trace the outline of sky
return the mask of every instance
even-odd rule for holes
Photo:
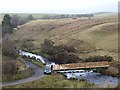
[[[118,12],[118,4],[119,0],[0,0],[0,13],[46,13],[63,14],[74,14],[85,13],[102,12]]]

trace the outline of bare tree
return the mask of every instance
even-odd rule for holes
[[[16,14],[15,14],[11,16],[11,23],[14,29],[15,28],[16,28],[19,24],[20,17]]]

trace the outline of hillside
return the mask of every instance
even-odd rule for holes
[[[20,26],[18,30],[14,31],[13,35],[12,36],[20,45],[22,41],[25,40],[29,42],[30,40],[34,45],[34,49],[35,51],[39,49],[37,48],[40,48],[41,43],[43,43],[44,39],[50,39],[54,41],[55,41],[56,44],[62,44],[73,45],[78,50],[78,54],[79,56],[84,58],[89,56],[92,55],[105,55],[107,54],[113,56],[115,60],[119,60],[117,59],[118,45],[118,28],[117,30],[118,24],[117,17],[115,14],[114,16],[110,15],[111,16],[93,17],[90,19],[79,18],[75,19],[70,18],[64,19],[45,20],[34,20],[30,22]],[[79,52],[82,48],[82,52],[83,51],[87,53],[83,53]]]

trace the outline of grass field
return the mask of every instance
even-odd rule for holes
[[[7,86],[2,88],[88,88],[97,87],[97,86],[88,82],[84,80],[83,79],[79,81],[75,80],[65,80],[63,76],[58,74],[59,75],[56,75],[48,76],[39,80],[34,81],[27,83],[17,85],[11,86]]]

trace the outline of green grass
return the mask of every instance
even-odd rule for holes
[[[17,85],[4,87],[2,88],[86,88],[97,87],[97,86],[88,82],[84,80],[76,81],[78,80],[68,80],[64,79],[64,77],[63,76],[58,74],[59,75],[54,75],[48,76],[44,78],[34,81],[30,82]]]

